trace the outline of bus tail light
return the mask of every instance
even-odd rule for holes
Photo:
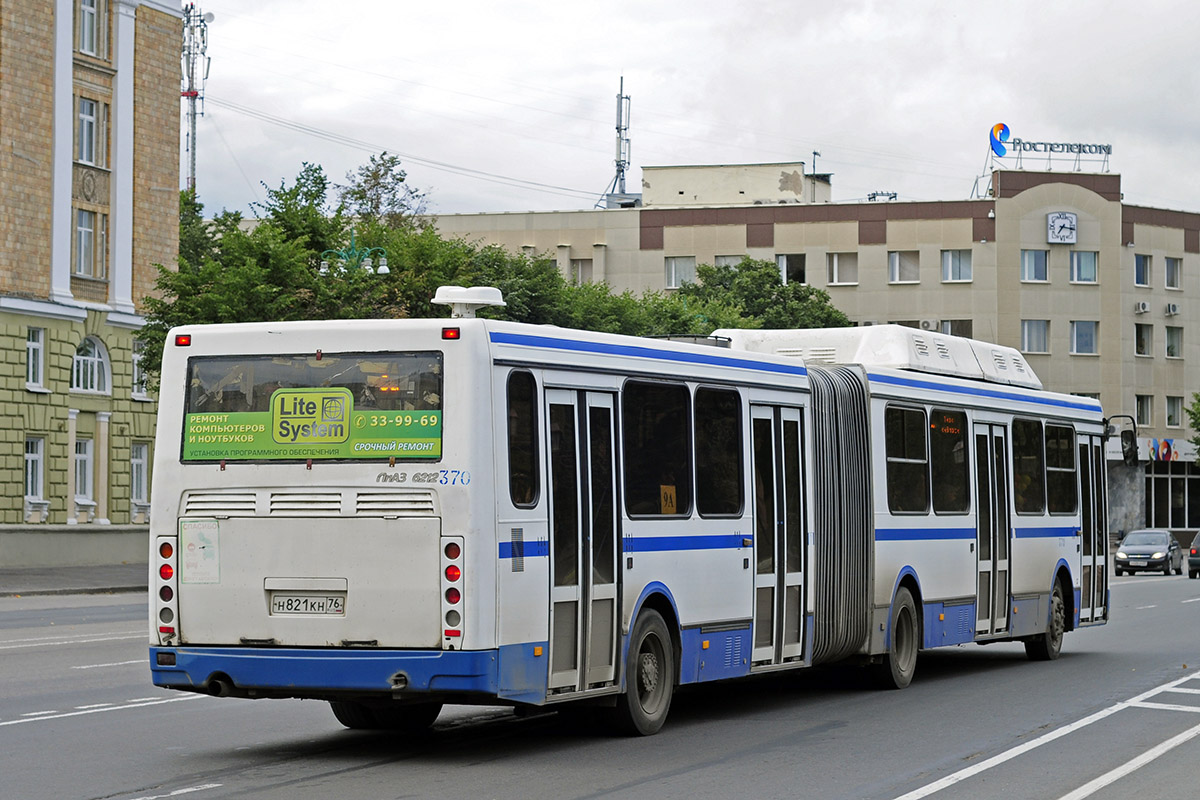
[[[462,537],[443,537],[441,557],[443,642],[444,649],[456,649],[461,646],[464,626],[464,596],[466,592],[466,577],[464,573],[463,542]]]
[[[175,536],[161,536],[156,539],[155,553],[156,579],[151,587],[152,597],[151,617],[152,630],[157,629],[157,644],[164,646],[170,646],[176,643],[178,622],[177,549]]]

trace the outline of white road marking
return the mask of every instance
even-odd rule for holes
[[[27,718],[40,718],[59,713],[57,710],[43,710],[45,711],[30,712],[22,714],[21,716]]]
[[[100,713],[130,709],[183,701],[199,699],[205,696],[196,694],[164,699],[160,698],[150,702],[136,702],[123,705],[62,713],[52,712],[36,712],[40,714],[49,714],[49,716],[40,716],[4,721],[0,721],[0,727],[8,726],[30,722],[34,722]]]
[[[106,636],[115,635],[138,634],[143,633],[142,629],[137,630],[121,631],[103,631],[87,634],[75,633],[41,637],[31,637],[12,639],[0,639],[0,646],[8,644],[31,642],[51,642],[54,640],[73,639],[82,636]]]
[[[1136,610],[1145,610],[1157,608],[1157,605],[1146,605],[1148,606],[1144,606],[1136,607],[1135,611]]]
[[[1063,796],[1060,800],[1081,800],[1142,767],[1173,749],[1200,735],[1200,724],[1154,747],[1137,757],[1068,794]]]
[[[900,796],[897,800],[917,800],[933,794],[1071,733],[1108,717],[1120,710],[1136,706],[1154,695],[1200,677],[1200,671],[1155,688],[1052,731],[976,764]],[[1195,731],[1200,732],[1199,727]]]
[[[1165,688],[1164,692],[1169,692],[1185,694],[1196,694],[1200,695],[1200,689],[1183,688],[1177,687],[1166,689]]]
[[[148,639],[145,633],[139,634],[111,636],[95,636],[64,640],[48,641],[41,641],[23,644],[0,645],[0,650],[7,650],[60,645],[81,644],[108,641],[135,639]]]
[[[74,707],[78,710],[86,710],[95,708],[99,708],[113,706],[113,703],[97,703],[99,704],[94,704],[79,706]]]
[[[1182,603],[1187,603],[1200,602],[1200,598],[1194,598],[1182,601]]]
[[[167,794],[144,796],[136,798],[130,800],[161,800],[164,798],[176,797],[187,794],[217,788],[223,785],[215,782],[214,784],[207,784],[175,790]]]
[[[148,659],[136,659],[127,661],[88,665],[75,665],[70,667],[73,669],[91,669],[96,668],[120,666],[136,664],[149,664]]]

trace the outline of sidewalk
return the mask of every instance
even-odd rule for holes
[[[9,568],[0,568],[0,597],[76,594],[97,594],[146,592],[148,583],[148,566],[144,563],[132,563],[96,566]]]

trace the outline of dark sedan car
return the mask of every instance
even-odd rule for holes
[[[1183,551],[1171,533],[1163,529],[1142,529],[1129,532],[1119,544],[1114,563],[1116,575],[1120,576],[1126,572],[1151,571],[1160,571],[1165,575],[1169,575],[1173,569],[1180,576],[1182,572]]]
[[[1188,558],[1188,566],[1189,578],[1196,578],[1200,577],[1200,533],[1197,533],[1190,546]]]

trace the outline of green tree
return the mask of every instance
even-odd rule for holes
[[[746,324],[725,327],[759,327],[767,329],[846,327],[853,324],[846,315],[831,304],[828,292],[800,283],[784,283],[776,263],[769,261],[746,258],[736,265],[698,265],[697,270],[698,283],[684,283],[675,295],[681,298],[708,303],[722,303],[739,310]]]
[[[1185,408],[1189,421],[1189,426],[1193,432],[1193,436],[1188,440],[1199,449],[1200,447],[1200,393],[1193,393],[1191,404]]]
[[[354,172],[347,174],[347,185],[338,187],[339,198],[349,214],[360,220],[380,224],[389,228],[415,227],[417,215],[425,213],[427,195],[424,191],[416,189],[406,182],[407,174],[401,167],[400,158],[385,151],[377,156],[372,154],[367,164],[360,167]]]

